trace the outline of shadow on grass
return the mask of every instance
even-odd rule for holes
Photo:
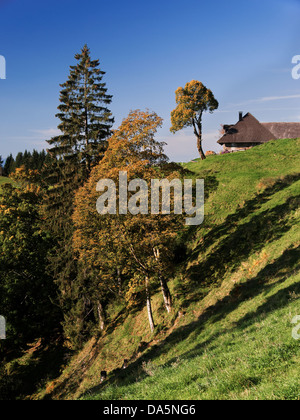
[[[29,361],[26,363],[22,364],[17,361],[14,362],[11,368],[12,372],[8,374],[4,371],[0,372],[0,400],[21,400],[36,392],[41,385],[46,381],[55,379],[60,374],[60,370],[65,361],[66,349],[58,339],[55,344],[47,345],[41,344],[33,351]]]
[[[267,243],[278,239],[292,227],[292,222],[288,220],[290,213],[297,209],[300,203],[299,196],[292,196],[284,203],[262,212],[254,216],[247,222],[242,223],[242,220],[250,215],[257,210],[276,193],[289,186],[300,178],[299,174],[285,177],[284,179],[279,181],[273,186],[246,203],[244,207],[232,215],[228,216],[223,224],[211,230],[203,239],[202,243],[195,248],[190,254],[187,261],[188,266],[185,271],[186,281],[178,287],[177,293],[185,296],[185,307],[189,306],[190,303],[199,299],[199,293],[203,289],[204,296],[210,288],[212,284],[218,285],[222,282],[224,274],[235,271],[245,259],[249,258],[250,255],[261,250]],[[206,253],[208,248],[216,241],[217,244],[204,261],[199,262],[197,261],[199,254]]]
[[[245,218],[255,211],[262,207],[263,204],[272,199],[272,196],[288,187],[294,183],[300,180],[300,172],[295,174],[291,174],[286,176],[282,179],[278,179],[272,186],[268,187],[263,191],[261,193],[257,193],[253,198],[249,200],[244,203],[243,207],[239,208],[236,212],[227,216],[225,220],[222,224],[218,226],[213,228],[204,238],[204,243],[200,245],[207,248],[217,241],[221,236],[226,235],[236,228],[236,224],[241,220]]]
[[[83,394],[81,398],[87,397],[92,394],[99,393],[109,385],[120,386],[126,386],[140,381],[149,376],[145,367],[148,363],[173,349],[178,344],[188,339],[191,334],[198,335],[204,330],[205,322],[209,320],[214,323],[219,321],[224,318],[238,307],[243,302],[247,299],[253,299],[260,294],[270,292],[275,285],[285,281],[287,277],[296,272],[300,254],[300,247],[288,249],[275,261],[267,266],[258,273],[256,277],[243,285],[237,286],[232,290],[231,294],[205,310],[203,314],[195,321],[185,326],[178,328],[159,344],[152,347],[148,350],[139,358],[130,364],[127,370],[117,369],[110,373],[109,378],[106,382],[91,389]],[[268,313],[281,308],[289,303],[289,297],[291,292],[300,293],[300,284],[294,284],[277,292],[277,293],[269,297],[268,300],[255,311],[248,314],[238,321],[234,329],[238,328],[243,330],[250,325],[257,322],[257,318],[262,316],[267,317]],[[180,355],[181,360],[193,359],[203,354],[207,347],[213,343],[224,332],[220,331],[209,338],[198,344],[191,349]],[[166,367],[176,363],[178,358],[174,357],[165,364]],[[227,334],[231,330],[226,330]]]
[[[266,243],[277,240],[292,227],[292,222],[288,220],[289,216],[299,205],[299,197],[293,196],[283,203],[252,217],[248,222],[238,225],[237,223],[259,208],[275,194],[299,179],[299,175],[287,177],[245,204],[244,208],[239,210],[233,215],[228,216],[224,223],[207,234],[204,239],[204,243],[195,250],[190,258],[194,260],[202,249],[226,234],[226,235],[205,261],[190,268],[187,272],[187,278],[191,280],[191,285],[187,285],[187,292],[191,292],[192,287],[195,287],[195,282],[203,282],[203,294],[198,290],[186,299],[186,307],[193,300],[199,300],[206,294],[205,287],[205,282],[211,285],[213,281],[221,282],[224,274],[234,270],[253,253],[262,249]],[[165,340],[145,351],[143,355],[136,360],[132,357],[133,361],[126,370],[118,369],[110,373],[108,381],[89,390],[82,397],[100,392],[110,385],[121,386],[132,384],[142,380],[148,376],[145,364],[158,357],[169,352],[179,343],[187,339],[192,333],[198,335],[202,332],[206,321],[217,322],[233,311],[245,300],[254,298],[263,292],[268,293],[277,284],[284,281],[295,272],[297,263],[299,259],[299,248],[288,248],[276,261],[268,265],[258,273],[256,277],[244,284],[236,286],[229,295],[204,311],[202,315],[195,321],[189,324],[178,328],[168,336]],[[300,292],[300,287],[294,285],[278,292],[269,298],[256,312],[248,314],[238,322],[237,326],[242,329],[255,322],[257,317],[263,314],[267,315],[270,311],[288,305],[288,292]],[[204,352],[206,347],[216,339],[221,332],[194,347],[179,357],[187,359],[198,356]],[[176,362],[177,356],[166,364],[171,365]]]
[[[243,302],[254,299],[262,293],[266,295],[271,292],[274,287],[281,283],[284,283],[287,278],[297,273],[299,269],[298,265],[300,256],[300,247],[289,247],[280,257],[260,271],[255,277],[243,284],[236,285],[232,290],[230,294],[219,301],[213,306],[208,308],[204,315],[206,320],[209,318],[212,323],[216,323],[226,318],[226,316],[236,310]],[[238,328],[242,330],[257,322],[258,319],[266,318],[272,311],[282,308],[289,304],[289,300],[294,292],[297,296],[300,292],[300,283],[297,283],[280,290],[270,297],[260,306],[254,311],[248,313],[239,320],[235,325],[234,329]],[[187,358],[192,358],[198,356],[210,342],[206,342],[195,346],[193,349],[185,353],[182,357]],[[202,323],[203,319],[201,315],[198,321]],[[219,334],[223,334],[222,330]]]

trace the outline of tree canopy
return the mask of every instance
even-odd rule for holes
[[[90,285],[85,289],[89,299],[93,301],[96,313],[99,301],[104,307],[110,293],[118,294],[121,279],[128,306],[132,305],[137,292],[144,294],[147,303],[150,327],[154,329],[154,324],[151,307],[151,282],[160,281],[166,309],[170,311],[171,303],[171,298],[166,278],[172,259],[172,247],[179,224],[179,216],[143,214],[141,210],[136,214],[120,213],[117,205],[116,214],[97,214],[96,203],[100,193],[96,191],[96,184],[102,179],[112,180],[119,186],[119,175],[122,170],[127,174],[126,188],[129,180],[141,179],[151,186],[151,180],[168,176],[175,176],[174,167],[168,164],[168,160],[163,151],[163,144],[155,140],[154,136],[162,121],[154,112],[131,111],[108,141],[108,148],[102,161],[94,168],[88,181],[76,194],[75,209],[73,217],[76,228],[73,245],[78,253],[85,284]],[[134,198],[134,194],[128,193],[128,201]],[[120,191],[117,186],[117,199],[120,200]]]
[[[37,175],[36,170],[27,175],[25,168],[18,170],[17,179],[23,182],[17,187],[7,183],[0,188],[0,303],[1,313],[7,319],[8,335],[5,345],[16,349],[20,347],[24,348],[29,341],[40,337],[49,338],[53,335],[53,330],[59,328],[60,314],[57,309],[52,303],[56,298],[57,290],[51,278],[46,271],[48,249],[52,246],[51,236],[41,230],[42,221],[39,209],[43,196],[42,188],[31,182]]]
[[[175,91],[175,98],[177,106],[171,113],[171,121],[172,125],[170,131],[174,133],[184,128],[193,126],[194,132],[197,139],[197,146],[201,159],[205,159],[205,155],[202,148],[202,119],[203,113],[207,111],[211,113],[218,108],[218,102],[214,97],[212,91],[206,88],[200,81],[193,80],[187,83],[184,88],[180,87]]]
[[[111,102],[112,96],[107,94],[107,89],[103,79],[105,72],[101,70],[99,60],[92,60],[89,48],[85,45],[79,54],[75,55],[76,64],[70,67],[69,78],[61,86],[59,111],[57,115],[60,121],[58,127],[62,133],[47,141],[50,145],[49,153],[52,159],[45,168],[44,175],[47,190],[43,202],[43,212],[45,219],[45,226],[51,232],[56,244],[49,255],[49,269],[60,289],[61,306],[64,308],[65,318],[64,326],[66,335],[72,335],[73,319],[71,314],[77,307],[78,315],[82,311],[76,304],[81,305],[83,301],[80,297],[83,293],[78,282],[77,260],[73,250],[72,243],[74,228],[72,217],[74,207],[73,203],[75,192],[89,177],[91,170],[102,159],[107,147],[107,139],[110,135],[112,126],[114,120],[108,106]],[[84,301],[85,311],[89,312],[88,301]],[[77,339],[74,335],[74,344]]]

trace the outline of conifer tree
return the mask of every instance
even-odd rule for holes
[[[91,60],[89,48],[85,45],[80,54],[76,54],[75,58],[78,62],[76,66],[70,66],[70,74],[67,82],[61,85],[59,112],[56,116],[62,121],[58,126],[62,134],[51,139],[48,143],[52,146],[51,153],[57,157],[63,157],[74,164],[79,165],[80,169],[80,175],[85,178],[88,176],[92,166],[99,162],[106,148],[107,144],[105,140],[109,137],[113,121],[111,113],[107,107],[111,102],[112,96],[107,94],[107,90],[102,80],[104,73],[99,67],[99,60]]]
[[[23,154],[24,153],[20,152],[16,155],[15,164],[15,166],[16,168],[20,168],[22,165],[24,160],[23,158]]]
[[[74,308],[85,308],[85,302],[84,291],[77,287],[77,265],[72,246],[73,224],[71,218],[73,210],[73,200],[75,192],[88,177],[91,170],[103,157],[114,120],[110,111],[107,106],[111,103],[112,96],[107,94],[107,88],[102,79],[105,73],[99,67],[99,60],[92,60],[87,46],[85,45],[80,53],[75,55],[78,64],[70,67],[70,73],[67,81],[61,85],[59,112],[56,116],[60,119],[59,128],[62,133],[48,141],[51,147],[48,151],[52,161],[47,164],[44,173],[48,189],[44,204],[44,211],[47,225],[51,230],[57,241],[57,245],[53,250],[50,260],[50,268],[60,287],[62,302],[65,312],[65,331],[68,331],[68,327],[80,322],[81,310],[74,314]],[[75,345],[76,337],[74,337],[73,344]],[[70,316],[71,311],[74,315]]]
[[[15,160],[12,154],[10,154],[6,159],[5,161],[4,168],[3,172],[4,176],[9,176],[11,172],[13,172],[16,166],[15,165]]]

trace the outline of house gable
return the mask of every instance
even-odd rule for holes
[[[283,122],[275,123],[260,123],[251,113],[247,113],[244,117],[240,112],[239,121],[233,125],[225,125],[223,126],[225,133],[217,143],[223,145],[225,150],[229,151],[244,150],[253,147],[253,146],[267,142],[271,140],[282,138],[300,138],[300,123],[292,123],[294,122],[287,123]]]
[[[222,137],[218,142],[220,144],[233,144],[237,145],[244,144],[260,144],[266,142],[275,138],[273,134],[256,119],[251,113],[247,113],[244,117],[240,116],[240,120],[234,125],[225,125],[224,127],[225,133]]]

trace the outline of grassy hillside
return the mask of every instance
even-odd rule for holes
[[[299,170],[300,140],[281,140],[268,143],[245,152],[210,157],[204,161],[197,161],[184,165],[193,172],[192,177],[205,178],[206,196],[205,222],[201,226],[188,229],[184,235],[187,250],[185,259],[178,267],[175,279],[170,281],[170,287],[175,298],[173,314],[166,315],[160,292],[153,295],[153,304],[156,327],[154,334],[149,331],[146,310],[142,308],[127,316],[122,306],[110,308],[112,324],[103,337],[90,340],[81,352],[60,366],[61,373],[41,384],[31,398],[72,399],[299,399],[300,363],[300,342],[292,338],[292,318],[300,313],[300,275],[298,269],[300,237],[299,214],[300,175]],[[24,365],[38,367],[40,362],[39,350],[23,355],[16,367],[11,366],[11,375],[19,379]],[[100,384],[100,373],[103,369],[108,371],[108,380]],[[121,369],[124,358],[129,360],[128,369]]]

